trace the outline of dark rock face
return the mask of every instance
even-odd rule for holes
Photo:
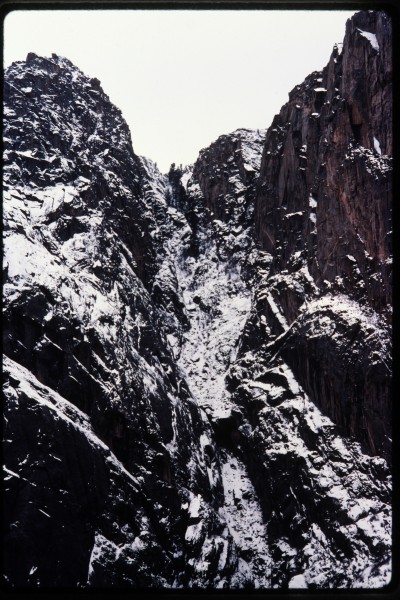
[[[196,405],[168,344],[167,334],[185,326],[185,315],[174,307],[180,302],[174,287],[173,268],[164,252],[165,238],[174,226],[165,199],[166,180],[150,162],[133,154],[126,124],[99,87],[66,60],[53,56],[52,60],[30,57],[29,62],[13,64],[7,73],[5,114],[10,118],[6,129],[5,200],[8,204],[5,223],[4,350],[21,376],[5,387],[9,424],[16,422],[16,440],[10,432],[10,445],[5,447],[5,463],[11,466],[7,486],[11,499],[8,516],[13,527],[5,542],[13,548],[6,574],[8,581],[20,585],[89,585],[180,586],[205,579],[211,585],[225,573],[235,573],[237,563],[232,538],[218,515],[218,497],[222,495],[217,462],[209,467],[216,472],[211,485],[199,436],[211,435],[211,425]],[[205,542],[211,533],[207,549],[185,537],[190,519],[188,515],[191,499],[201,497],[203,513],[201,539]],[[223,549],[230,567],[215,574],[194,570],[200,552],[218,557]],[[53,406],[55,393],[73,414],[69,418],[74,424],[83,410],[86,426],[75,428]],[[48,492],[37,491],[36,473],[44,468],[51,474]],[[44,524],[29,528],[31,494],[34,511],[45,511]],[[54,470],[45,457],[52,443],[61,466]],[[69,535],[66,552],[63,537],[51,524],[58,519]],[[28,475],[14,475],[14,462],[20,458]],[[35,143],[28,147],[30,128],[35,127]],[[39,400],[32,390],[39,388],[46,401]],[[224,543],[215,541],[217,532],[224,532]],[[48,123],[59,124],[55,138]],[[26,563],[15,560],[22,548]],[[57,122],[68,115],[68,128]],[[70,436],[72,442],[61,444],[62,436]],[[93,464],[96,451],[99,468]],[[162,275],[169,265],[168,278]]]
[[[282,346],[281,353],[292,367],[311,397],[316,398],[324,410],[343,431],[361,441],[366,452],[390,457],[392,432],[389,416],[391,412],[391,340],[388,334],[380,328],[379,322],[371,320],[371,313],[363,311],[358,305],[350,303],[346,297],[335,296],[312,302],[299,317]]]
[[[265,131],[252,131],[243,129],[237,131],[230,135],[222,136],[209,147],[201,151],[193,169],[193,178],[198,182],[205,199],[205,205],[212,217],[226,223],[235,222],[236,225],[242,223],[250,223],[253,212],[254,194],[253,185],[259,170]]]
[[[262,160],[255,211],[256,235],[264,250],[274,255],[267,288],[289,326],[295,321],[305,300],[330,294],[333,303],[337,297],[340,305],[354,301],[371,309],[370,317],[387,338],[383,343],[387,350],[378,353],[366,342],[362,360],[346,358],[347,366],[343,365],[342,346],[352,345],[352,331],[348,330],[340,344],[325,344],[326,334],[313,334],[312,340],[304,328],[294,328],[290,335],[295,353],[313,357],[313,369],[322,372],[328,355],[331,363],[339,365],[336,376],[329,368],[324,384],[325,390],[316,391],[309,377],[309,365],[294,357],[290,361],[300,381],[316,403],[349,433],[361,440],[371,451],[388,453],[391,437],[389,427],[376,424],[376,413],[380,413],[383,422],[390,423],[390,346],[388,333],[391,319],[391,159],[392,146],[391,21],[385,13],[361,12],[348,21],[342,51],[335,47],[326,69],[319,73],[315,72],[289,94],[289,101],[275,118],[267,136]],[[331,304],[327,303],[326,317],[336,327]],[[271,316],[271,309],[266,307],[265,315]]]
[[[134,153],[127,124],[100,87],[64,58],[28,55],[26,62],[12,64],[5,74],[4,241],[4,346],[5,583],[12,587],[245,588],[380,588],[391,580],[390,471],[391,338],[390,222],[392,125],[390,19],[382,12],[358,12],[348,23],[342,52],[335,48],[327,67],[295,88],[268,131],[237,130],[202,150],[195,165],[162,175],[151,161]]]

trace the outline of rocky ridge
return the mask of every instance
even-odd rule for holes
[[[391,78],[391,23],[386,14],[367,11],[356,14],[347,24],[342,51],[336,46],[326,68],[309,76],[289,94],[289,101],[275,118],[268,132],[262,160],[255,211],[257,236],[262,248],[273,256],[269,274],[259,291],[268,299],[264,311],[273,326],[273,334],[280,334],[290,326],[282,351],[290,360],[296,375],[310,396],[346,433],[357,437],[368,451],[382,453],[390,459],[391,381],[390,348],[391,298],[392,89]],[[319,382],[314,381],[312,374],[327,371]],[[318,304],[304,305],[317,297],[325,299]],[[319,333],[313,330],[312,323],[318,323]],[[357,318],[357,305],[364,307]],[[326,370],[328,352],[331,366]],[[281,317],[276,319],[275,305]],[[343,346],[348,346],[348,351],[343,355]],[[315,308],[320,318],[315,318]]]
[[[151,161],[133,153],[129,129],[96,80],[90,80],[65,58],[29,55],[26,62],[12,64],[5,75],[4,242],[4,351],[6,528],[5,582],[12,586],[188,588],[378,588],[390,581],[390,356],[391,61],[390,21],[384,13],[359,12],[348,22],[342,51],[335,47],[328,66],[296,88],[268,131],[238,130],[222,137],[200,153],[195,165],[162,175]]]
[[[53,55],[51,60],[30,55],[26,63],[16,63],[9,68],[5,90],[6,131],[4,198],[8,208],[5,224],[4,350],[11,362],[4,362],[7,417],[5,452],[8,499],[6,514],[12,526],[6,541],[8,551],[7,578],[24,585],[93,585],[176,586],[200,584],[206,578],[216,586],[227,562],[227,575],[235,573],[237,561],[232,539],[218,513],[222,489],[217,464],[215,478],[207,473],[205,448],[212,452],[212,431],[208,420],[195,403],[168,343],[170,303],[178,326],[186,317],[174,308],[180,302],[175,288],[173,262],[167,281],[161,276],[168,258],[163,250],[166,235],[176,226],[165,199],[166,179],[146,160],[134,155],[127,126],[100,88],[66,60]],[[205,562],[202,553],[222,554],[226,557],[215,575],[196,566]],[[104,468],[94,467],[88,458],[79,459],[86,436],[97,451]],[[209,535],[209,547],[204,549],[195,534],[200,507],[203,539]],[[71,462],[76,455],[81,478],[71,475]],[[36,549],[24,543],[27,536],[35,546],[38,526],[42,543]],[[28,146],[31,127],[36,131],[35,146]],[[64,427],[71,441],[60,444]],[[21,514],[14,510],[22,496],[24,500]],[[83,420],[82,427],[72,427],[70,422]],[[79,571],[71,565],[71,556],[79,563]],[[49,448],[53,448],[54,461],[48,461]],[[35,524],[43,514],[44,523]]]

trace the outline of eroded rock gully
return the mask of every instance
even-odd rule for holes
[[[4,360],[5,584],[12,587],[249,588],[381,588],[391,579],[391,247],[391,172],[392,124],[390,19],[384,12],[357,12],[347,24],[343,47],[335,47],[325,70],[312,74],[289,94],[289,100],[267,130],[238,129],[201,151],[195,165],[161,174],[151,160],[135,155],[126,123],[100,87],[65,58],[28,55],[26,62],[13,63],[5,72],[4,185]]]

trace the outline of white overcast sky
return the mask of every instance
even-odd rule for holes
[[[343,41],[346,21],[355,11],[241,10],[93,10],[89,11],[77,10],[12,11],[4,20],[4,65],[25,59],[28,52],[49,56],[54,53],[68,58],[86,74],[99,79],[105,92],[120,109],[130,128],[135,152],[153,159],[165,173],[172,162],[185,165],[194,162],[200,150],[210,144],[220,135],[241,128],[266,128],[288,98],[288,92],[311,72],[322,68],[327,64],[334,44]]]

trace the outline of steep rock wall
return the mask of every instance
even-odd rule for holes
[[[6,565],[6,580],[12,585],[112,585],[151,586],[216,585],[229,580],[239,571],[236,547],[224,519],[219,514],[223,493],[218,459],[213,457],[212,429],[205,415],[195,403],[169,343],[168,332],[185,326],[185,316],[175,286],[174,263],[166,252],[166,240],[183,219],[170,211],[165,198],[167,181],[148,160],[137,157],[132,149],[129,131],[120,113],[109,101],[97,81],[90,80],[67,60],[56,56],[46,59],[31,54],[25,63],[15,63],[7,70],[5,83],[4,248],[4,351],[7,356],[5,385],[7,430],[4,454],[8,491],[6,543],[10,550]],[[54,458],[46,457],[52,447]],[[68,435],[70,443],[61,443]]]
[[[387,456],[390,448],[391,391],[390,328],[392,304],[391,268],[392,138],[392,93],[391,20],[384,12],[358,12],[347,23],[343,47],[335,47],[328,64],[322,71],[313,73],[289,93],[289,101],[275,118],[267,133],[260,170],[255,208],[256,239],[264,251],[273,255],[268,277],[260,291],[265,299],[261,309],[267,317],[274,335],[279,335],[296,321],[306,300],[326,295],[344,299],[344,307],[353,300],[370,311],[370,319],[374,321],[385,339],[383,353],[377,353],[365,343],[362,362],[342,359],[341,355],[354,338],[351,328],[343,334],[342,345],[327,347],[322,336],[294,326],[288,335],[288,342],[282,352],[312,399],[348,433],[357,437],[373,453],[380,452]],[[324,385],[317,390],[310,376],[311,369],[324,373]],[[339,369],[327,367],[326,358],[329,354],[331,365],[341,365]],[[312,357],[313,365],[304,363],[303,356]]]

